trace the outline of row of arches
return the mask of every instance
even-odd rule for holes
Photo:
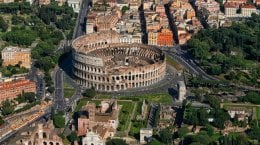
[[[90,82],[86,80],[78,79],[77,82],[81,85],[87,88],[96,87],[94,88],[98,91],[115,91],[124,90],[132,88],[145,87],[149,86],[158,82],[164,78],[164,75],[162,75],[162,76],[148,80],[139,82],[126,83],[114,84],[106,84],[102,83]]]
[[[85,80],[90,81],[102,83],[107,83],[124,82],[130,82],[135,81],[137,82],[150,79],[153,78],[155,78],[159,76],[163,73],[165,69],[164,66],[163,66],[154,70],[145,72],[143,71],[139,73],[135,74],[136,73],[132,74],[131,72],[125,74],[117,75],[110,75],[108,76],[104,74],[105,75],[101,75],[97,73],[90,73],[80,69],[76,67],[74,70],[74,74],[78,77]]]

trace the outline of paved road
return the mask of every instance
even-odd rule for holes
[[[65,58],[62,62],[63,69],[66,70],[67,74],[64,74],[65,78],[65,81],[71,85],[72,85],[72,87],[76,89],[76,90],[73,96],[67,101],[66,100],[66,104],[65,104],[67,108],[73,106],[81,96],[81,87],[74,82],[69,76],[73,75],[72,74],[71,69],[72,71],[72,63],[71,58],[72,60],[71,54],[70,56]],[[85,30],[86,30],[85,26],[86,21],[86,17],[89,10],[89,5],[91,0],[83,0],[81,5],[81,9],[78,16],[75,28],[74,29],[73,39],[74,39],[81,36],[85,34]]]
[[[188,53],[188,52],[181,49],[179,45],[174,46],[176,47],[170,47],[166,49],[164,49],[164,52],[169,56],[180,63],[187,69],[189,70],[189,72],[198,76],[201,76],[206,79],[211,80],[218,80],[218,79],[209,75],[198,66],[196,65],[192,59],[192,58]]]
[[[17,130],[15,130],[6,136],[2,138],[0,138],[0,145],[11,145],[9,144],[8,144],[10,140],[12,140],[16,135],[20,135],[16,133],[18,133],[22,132],[20,131],[26,129],[32,125],[32,124],[41,120],[45,118],[49,118],[51,113],[49,112],[51,111],[47,111],[46,113],[40,116],[26,125]]]
[[[31,70],[29,72],[27,77],[32,81],[36,82],[36,93],[39,98],[37,99],[40,99],[45,96],[45,80],[42,78],[44,77],[39,74],[37,74],[37,69],[34,65],[34,61],[31,68]]]
[[[55,73],[54,78],[55,91],[54,94],[54,108],[60,111],[64,111],[65,107],[66,107],[65,102],[64,96],[63,81],[63,72],[60,68],[56,68],[54,72]]]
[[[192,58],[188,53],[187,51],[181,49],[179,45],[177,45],[177,46],[169,48],[163,49],[165,53],[173,59],[180,63],[181,64],[187,69],[189,70],[189,72],[195,75],[203,77],[205,79],[209,80],[213,80],[218,81],[219,79],[210,75],[209,75],[203,70],[194,62]],[[249,86],[236,84],[232,83],[229,83],[229,86],[233,86],[237,88],[245,90],[260,91],[260,88],[253,87]]]
[[[89,8],[90,0],[82,0],[81,9],[78,16],[76,24],[74,31],[73,38],[74,39],[85,34],[85,19],[87,15]]]

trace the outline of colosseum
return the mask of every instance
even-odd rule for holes
[[[133,44],[119,43],[119,33],[110,30],[99,33],[90,34],[79,37],[72,42],[73,52],[73,72],[77,83],[86,88],[95,87],[96,91],[101,91],[110,92],[124,90],[128,89],[133,88],[145,87],[156,83],[164,78],[166,70],[165,54],[158,48],[146,45],[133,43]]]

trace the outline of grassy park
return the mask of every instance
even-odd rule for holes
[[[64,96],[65,98],[69,98],[75,93],[75,89],[70,85],[68,83],[64,83]]]
[[[166,60],[167,64],[172,66],[179,71],[183,70],[183,66],[182,66],[177,62],[170,57],[171,56],[166,56]]]
[[[146,94],[139,96],[119,96],[118,99],[121,100],[126,100],[139,101],[143,101],[144,99],[148,101],[150,103],[157,103],[168,104],[172,103],[172,96],[166,93],[160,93],[158,94]],[[112,98],[112,96],[107,94],[103,95],[104,94],[99,94],[97,98],[98,99],[107,99]]]
[[[127,130],[127,128],[131,120],[131,118],[130,117],[133,112],[134,107],[134,103],[133,102],[125,101],[118,101],[118,105],[121,105],[122,108],[120,109],[119,120],[119,124],[118,129],[119,131],[123,131]]]

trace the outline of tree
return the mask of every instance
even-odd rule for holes
[[[31,45],[34,40],[35,42],[35,40],[37,36],[36,32],[33,31],[29,29],[21,28],[12,28],[12,31],[10,31],[4,34],[2,38],[4,40],[8,42],[10,42],[15,44],[29,46]]]
[[[255,139],[259,141],[260,141],[260,135],[259,137],[260,133],[260,128],[256,126],[254,126],[248,131],[248,135],[251,139]]]
[[[214,126],[220,129],[224,129],[225,127],[224,125],[226,121],[228,121],[230,118],[229,114],[224,110],[222,109],[216,109],[212,112],[214,112],[214,117],[215,119],[213,123]]]
[[[214,108],[219,108],[220,106],[220,99],[216,96],[214,96],[210,95],[206,97],[207,102]]]
[[[178,129],[177,133],[179,138],[183,138],[184,136],[190,132],[188,128],[186,127],[182,127]]]
[[[199,142],[194,142],[189,145],[205,145]]]
[[[197,116],[198,114],[198,120],[199,124],[204,126],[205,125],[208,123],[208,114],[206,110],[207,109],[201,108],[198,110]]]
[[[79,137],[78,137],[76,132],[74,131],[72,132],[71,133],[71,134],[67,136],[67,139],[71,142],[78,141],[79,139]]]
[[[244,96],[239,99],[242,100],[244,102],[250,102],[254,104],[260,104],[260,93],[254,92],[249,92]]]
[[[0,127],[3,123],[4,125],[4,121],[1,115],[0,118]]]
[[[23,17],[15,15],[13,15],[11,20],[13,25],[16,25],[21,24],[25,22],[25,19]]]
[[[64,118],[62,113],[59,113],[55,115],[54,118],[53,123],[54,121],[54,126],[57,128],[64,128],[65,126],[65,118]]]
[[[211,125],[207,124],[206,127],[207,134],[210,136],[213,136],[214,134],[214,129]]]
[[[50,93],[53,93],[55,89],[53,86],[49,86],[51,87],[48,87],[47,91]]]
[[[128,8],[130,7],[124,6],[123,6],[121,10],[122,11],[122,15],[123,14],[130,9]]]
[[[35,96],[36,94],[32,92],[27,92],[22,94],[29,103],[31,103],[35,101]]]
[[[108,141],[107,139],[106,145],[129,145],[122,139],[109,139]]]
[[[157,140],[153,140],[149,143],[147,144],[149,145],[162,145],[162,143]]]
[[[173,140],[172,135],[172,134],[169,128],[166,128],[164,129],[159,132],[161,141],[166,144],[169,145],[167,144],[172,144],[172,138]]]
[[[14,109],[14,107],[9,100],[6,100],[2,102],[2,104],[1,111],[3,116],[9,115],[9,114],[13,113]]]
[[[96,96],[96,92],[94,87],[93,87],[89,89],[86,89],[82,94],[83,96],[88,98],[92,98]]]
[[[249,145],[249,141],[247,136],[244,134],[241,133],[235,138],[237,145]],[[260,133],[259,131],[258,133]],[[258,135],[259,137],[259,134]],[[260,140],[260,137],[259,138]]]
[[[185,123],[193,125],[197,125],[198,124],[197,109],[191,106],[191,104],[189,104],[186,106],[185,113]]]
[[[3,17],[0,16],[0,31],[5,32],[6,32],[8,28],[8,24],[4,21]]]
[[[202,144],[207,145],[211,143],[212,142],[214,141],[206,134],[207,133],[201,132],[200,133],[194,136],[193,135],[192,141],[194,142],[198,142]]]
[[[221,66],[217,65],[214,65],[209,68],[209,73],[213,75],[218,75],[222,73],[222,71]]]

